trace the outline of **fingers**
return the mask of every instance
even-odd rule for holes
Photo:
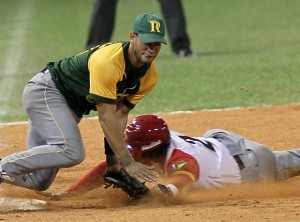
[[[145,165],[143,164],[146,168],[150,170],[154,170],[155,168],[155,166],[151,165]]]
[[[143,179],[148,182],[152,182],[156,181],[156,180],[158,177],[158,173],[154,170],[154,166],[149,166],[143,165],[144,168],[147,168],[145,170],[141,172],[141,175],[142,179]]]
[[[155,182],[158,176],[156,172],[152,170],[148,171],[149,172],[145,171],[144,171],[138,174],[136,178],[140,181],[143,182]]]
[[[134,164],[129,165],[131,166],[126,167],[127,172],[131,175],[133,176],[141,182],[155,182],[158,177],[158,175],[156,171],[154,171],[154,166],[147,166],[143,164],[137,162]]]

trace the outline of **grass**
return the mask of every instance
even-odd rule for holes
[[[160,76],[159,82],[154,91],[139,104],[133,112],[138,113],[185,110],[195,110],[220,108],[271,105],[300,102],[300,80],[299,76],[300,66],[300,47],[299,43],[300,29],[300,17],[299,13],[300,1],[290,0],[254,0],[250,1],[230,0],[225,1],[219,0],[183,0],[192,47],[198,54],[197,58],[179,59],[171,52],[169,45],[163,48],[157,60]],[[84,49],[93,1],[89,0],[84,1],[34,0],[29,1],[13,0],[1,0],[0,5],[0,32],[0,44],[2,51],[0,55],[0,88],[0,122],[26,120],[26,115],[22,109],[21,100],[22,91],[27,81],[48,62],[78,53]],[[119,1],[115,30],[112,40],[126,40],[135,16],[141,12],[150,11],[160,14],[158,1],[147,1],[147,5],[133,0]],[[16,59],[9,53],[14,43],[17,47],[12,50],[19,57],[16,63],[8,62]],[[15,31],[21,27],[27,26],[21,33]]]

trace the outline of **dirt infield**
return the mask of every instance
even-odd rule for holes
[[[185,194],[171,200],[161,196],[150,198],[138,204],[132,204],[121,191],[117,190],[100,188],[79,197],[68,198],[59,200],[52,200],[25,189],[5,184],[0,184],[0,197],[13,197],[31,199],[37,199],[47,201],[47,205],[43,206],[41,210],[32,211],[24,210],[3,211],[4,206],[0,206],[0,221],[64,221],[81,222],[85,220],[90,221],[141,221],[145,222],[164,221],[172,222],[177,221],[260,221],[300,221],[300,176],[279,184],[253,185],[247,185],[236,187],[228,187],[221,190],[206,191],[201,190]],[[300,105],[292,105],[219,111],[203,111],[187,113],[160,114],[169,124],[170,128],[183,132],[191,136],[199,136],[208,129],[221,128],[233,131],[265,144],[275,150],[282,150],[300,147]],[[80,127],[86,148],[86,160],[76,167],[60,170],[56,179],[49,191],[62,191],[84,174],[101,160],[104,159],[102,139],[103,135],[96,119],[85,119],[80,123]],[[23,150],[25,145],[27,124],[0,126],[0,156]]]

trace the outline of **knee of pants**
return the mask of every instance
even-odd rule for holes
[[[256,160],[255,168],[255,172],[252,174],[255,174],[256,180],[256,181],[261,182],[271,182],[275,181],[276,171],[276,164],[275,157],[271,150],[266,147],[262,145],[259,146],[251,147],[252,148],[248,150],[250,150],[255,154]]]
[[[77,148],[77,149],[70,147],[66,149],[65,156],[66,154],[68,161],[69,159],[69,164],[67,165],[72,166],[74,166],[80,164],[85,158],[85,152],[83,147],[80,149]]]
[[[226,131],[222,129],[213,129],[206,131],[203,135],[203,137],[207,138],[211,138],[213,134],[214,135],[220,133],[225,133]]]
[[[73,163],[74,165],[78,165],[78,164],[82,163],[85,158],[85,157],[84,153],[83,155],[77,156],[78,157],[73,159]]]
[[[52,149],[51,147],[52,154],[56,155],[51,157],[54,159],[47,165],[52,165],[58,168],[72,167],[73,166],[80,164],[85,158],[85,153],[84,146],[78,143],[65,143],[67,144],[63,144],[51,145]],[[52,151],[56,150],[55,151],[55,152]]]
[[[36,173],[27,174],[25,181],[27,180],[27,184],[29,187],[31,186],[33,190],[38,191],[44,191],[48,189],[50,187],[54,180],[57,174],[58,170],[59,169],[51,169],[49,170],[43,170],[35,172]]]

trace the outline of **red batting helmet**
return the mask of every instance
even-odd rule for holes
[[[170,132],[166,122],[160,117],[155,115],[145,114],[147,115],[141,115],[132,120],[127,126],[125,132],[125,142],[127,146],[131,153],[138,159],[148,157],[152,158],[156,158],[160,156],[165,153],[166,149],[170,143]]]

